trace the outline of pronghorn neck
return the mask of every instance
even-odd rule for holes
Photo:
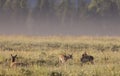
[[[15,62],[17,55],[13,56],[11,53],[11,56],[12,60],[10,61]]]
[[[12,58],[12,62],[15,62],[15,58]]]

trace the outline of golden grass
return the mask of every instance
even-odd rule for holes
[[[87,36],[81,37],[72,37],[66,36],[68,37],[58,36],[41,37],[23,36],[0,36],[0,76],[54,76],[55,72],[57,74],[56,76],[120,76],[120,38],[118,37],[85,37]],[[17,54],[18,55],[17,62],[23,62],[29,64],[27,65],[29,66],[25,67],[9,68],[10,62],[10,54],[16,55],[14,54]],[[85,51],[89,54],[93,56],[94,56],[94,65],[87,63],[82,66],[80,60],[82,53],[86,52]],[[62,53],[66,54],[70,54],[73,53],[73,60],[69,60],[64,64],[62,64],[58,63],[58,55]]]

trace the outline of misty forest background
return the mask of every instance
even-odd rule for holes
[[[41,35],[45,34],[49,35],[50,33],[54,35],[55,34],[56,34],[60,35],[64,33],[66,34],[87,35],[91,34],[96,35],[112,35],[112,34],[116,35],[120,35],[118,29],[119,31],[120,25],[119,27],[120,11],[120,0],[0,0],[0,34],[11,34],[9,33],[16,34],[25,34],[23,33],[39,35],[40,33]],[[110,31],[115,31],[113,32]]]

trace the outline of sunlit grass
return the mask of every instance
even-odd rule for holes
[[[0,76],[119,76],[120,74],[120,38],[118,37],[76,37],[72,37],[66,36],[68,37],[58,36],[41,37],[23,36],[0,36]],[[88,63],[81,65],[80,59],[83,52],[84,53],[85,51],[89,54],[93,56],[95,58],[94,61],[94,65],[89,63]],[[12,68],[10,67],[11,59],[11,54],[16,55],[17,53],[18,57],[16,61],[19,62],[27,63],[29,65],[25,67],[20,67]],[[68,60],[66,63],[62,64],[58,63],[58,55],[61,54],[73,54],[73,58],[72,60]]]

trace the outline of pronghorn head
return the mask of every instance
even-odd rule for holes
[[[16,55],[13,56],[11,53],[11,62],[10,67],[14,67],[21,66],[27,66],[27,64],[25,63],[15,61],[16,57],[18,56]]]
[[[11,53],[12,61],[13,62],[15,62],[15,60],[17,56],[18,55],[14,55],[14,57]]]
[[[82,57],[84,57],[88,55],[85,51],[82,55]]]
[[[66,57],[68,57],[68,59],[73,59],[73,54],[70,54]]]

